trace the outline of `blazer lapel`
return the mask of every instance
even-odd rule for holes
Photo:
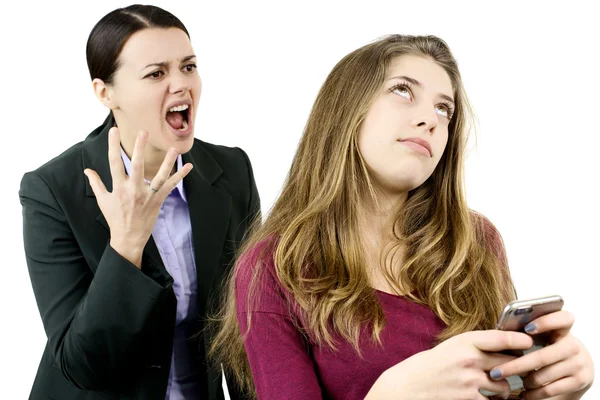
[[[231,209],[231,196],[227,193],[212,185],[222,173],[222,169],[210,155],[201,146],[201,142],[196,141],[191,151],[183,156],[183,163],[191,162],[194,167],[184,180],[184,185],[188,202],[191,224],[197,274],[197,279],[199,314],[203,315],[206,309],[207,300],[212,288],[215,275],[218,270],[228,228]]]
[[[89,168],[97,172],[108,191],[112,191],[112,180],[108,158],[108,131],[115,125],[114,118],[111,113],[100,127],[93,131],[85,140],[83,146],[83,168]],[[142,271],[161,285],[165,286],[172,282],[172,278],[167,272],[155,242],[151,235],[144,249],[142,267]],[[103,214],[100,211],[95,219],[110,233],[110,229]],[[95,199],[95,195],[88,181],[86,179],[86,195]]]

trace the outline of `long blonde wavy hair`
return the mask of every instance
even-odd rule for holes
[[[324,83],[315,102],[281,194],[263,223],[258,223],[241,249],[240,254],[255,248],[259,242],[276,237],[275,250],[262,255],[273,259],[279,281],[291,295],[303,314],[304,330],[315,343],[335,348],[334,332],[352,344],[358,352],[360,326],[367,323],[372,329],[372,337],[377,343],[385,322],[385,317],[366,270],[364,248],[358,228],[358,205],[372,198],[375,192],[357,144],[361,123],[382,87],[388,67],[397,56],[410,55],[429,57],[446,70],[454,89],[455,113],[450,123],[448,142],[443,156],[431,177],[419,187],[409,192],[406,202],[397,215],[392,242],[382,260],[391,259],[402,243],[404,261],[397,269],[384,266],[385,278],[392,288],[417,303],[427,305],[447,325],[437,339],[442,341],[462,332],[492,328],[505,303],[515,298],[515,291],[504,259],[501,239],[487,220],[467,207],[463,185],[463,168],[465,148],[472,116],[456,62],[445,42],[434,36],[391,35],[351,52],[335,66]],[[213,321],[217,321],[219,329],[211,348],[211,356],[252,395],[254,387],[236,313],[235,268],[228,281],[223,306]],[[256,282],[261,269],[257,264],[252,281]]]

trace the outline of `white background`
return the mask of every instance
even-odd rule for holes
[[[521,2],[387,1],[365,1],[229,2],[205,1],[154,2],[179,16],[190,32],[204,86],[195,136],[210,142],[241,147],[250,154],[265,214],[279,192],[317,91],[334,64],[350,51],[388,33],[435,34],[447,41],[458,61],[467,90],[479,120],[477,147],[472,147],[466,168],[469,206],[487,215],[504,236],[514,280],[521,298],[558,293],[565,298],[565,308],[575,313],[577,320],[574,331],[599,363],[598,284],[599,211],[600,89],[598,52],[599,24],[593,2]],[[23,254],[21,218],[18,190],[20,177],[82,139],[105,119],[107,112],[93,95],[85,60],[85,43],[92,27],[105,13],[129,3],[108,0],[68,5],[63,2],[17,2],[2,8],[1,40],[3,157],[1,161],[3,285],[0,302],[2,321],[0,346],[2,399],[27,399],[46,340],[34,299]],[[600,398],[597,386],[585,398]]]

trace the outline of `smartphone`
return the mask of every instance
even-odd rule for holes
[[[542,316],[562,310],[564,302],[561,296],[557,295],[550,296],[526,300],[516,300],[507,304],[501,314],[496,327],[498,330],[524,332],[525,326],[530,322]],[[550,332],[541,334],[533,335],[532,337],[534,344],[532,348],[525,350],[510,350],[503,353],[519,357],[547,346]],[[523,388],[523,381],[519,375],[507,377],[512,392]],[[479,390],[484,396],[491,396],[497,394],[483,390]]]
[[[562,310],[564,302],[561,296],[557,295],[550,296],[526,300],[516,300],[511,302],[506,305],[500,317],[496,327],[498,330],[524,332],[525,326],[530,322],[542,316]],[[525,350],[511,351],[508,353],[517,356],[521,356],[540,349],[547,345],[548,341],[549,332],[532,336],[535,345],[530,349]]]

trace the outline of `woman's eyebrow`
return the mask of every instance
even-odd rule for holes
[[[159,67],[166,68],[169,64],[169,62],[167,61],[163,61],[161,62],[153,63],[149,64],[142,69],[145,69],[151,67],[157,66]],[[180,63],[183,63],[197,57],[194,55],[188,55],[181,60]]]
[[[405,80],[418,87],[422,88],[423,86],[419,81],[413,78],[406,76],[395,76],[388,79],[389,80],[396,79],[400,79]],[[454,100],[452,97],[442,93],[439,93],[438,96],[443,99],[448,101],[454,104]]]

